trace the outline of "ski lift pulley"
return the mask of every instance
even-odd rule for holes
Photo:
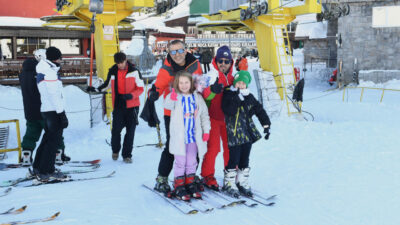
[[[102,0],[90,0],[89,7],[89,11],[93,13],[99,14],[103,13],[104,7],[104,1]]]

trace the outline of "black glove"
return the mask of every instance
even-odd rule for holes
[[[95,92],[98,90],[96,88],[92,86],[88,86],[86,89],[87,92]]]
[[[56,114],[60,117],[59,118],[61,127],[64,129],[68,127],[68,120],[66,116],[65,111],[64,111],[61,113]]]
[[[219,79],[218,77],[215,82],[213,83],[215,84],[210,85],[210,89],[213,93],[218,94],[222,92],[223,88],[223,84],[220,84],[218,83]]]
[[[264,138],[267,140],[269,139],[270,133],[270,127],[266,127],[268,128],[264,128],[264,134],[266,134]]]
[[[159,93],[156,91],[156,87],[153,85],[149,93],[148,99],[153,102],[157,101],[159,97]]]
[[[123,94],[122,97],[124,100],[129,100],[133,98],[132,94]]]

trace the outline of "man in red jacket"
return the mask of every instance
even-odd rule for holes
[[[111,86],[112,92],[113,113],[111,145],[112,149],[112,159],[117,160],[119,156],[119,152],[121,147],[121,132],[124,127],[126,128],[126,133],[124,139],[122,150],[122,155],[124,163],[132,163],[132,155],[133,143],[136,125],[138,124],[138,115],[140,103],[139,96],[143,93],[144,89],[143,88],[144,84],[141,78],[140,73],[126,58],[124,53],[119,52],[114,55],[115,64],[109,69],[108,75],[106,81],[102,85],[97,88],[100,91],[107,89]],[[93,91],[94,87],[89,87],[88,90]]]
[[[172,40],[168,46],[168,54],[163,64],[149,93],[148,100],[155,102],[163,93],[165,98],[171,91],[172,85],[175,78],[175,74],[179,71],[184,70],[194,75],[202,75],[201,63],[190,53],[186,51],[185,43],[179,40]],[[168,178],[173,166],[174,156],[169,151],[169,143],[170,135],[169,128],[171,111],[164,108],[164,118],[166,133],[166,144],[161,156],[158,169],[158,174],[156,181],[155,189],[160,192],[168,193],[171,189],[168,183]]]
[[[211,85],[203,91],[203,96],[208,104],[209,106],[209,113],[211,124],[210,138],[208,144],[208,148],[207,152],[204,156],[201,175],[203,179],[204,184],[210,188],[218,190],[219,187],[214,175],[215,171],[215,160],[220,150],[220,142],[222,138],[223,149],[224,167],[225,168],[229,160],[229,151],[227,141],[227,133],[224,115],[221,107],[221,103],[223,94],[223,88],[233,84],[234,77],[232,76],[233,68],[233,59],[230,50],[227,46],[223,46],[218,49],[215,57],[212,62],[212,67],[210,73],[217,74],[217,78],[214,84]]]

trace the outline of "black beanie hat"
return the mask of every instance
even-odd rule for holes
[[[58,48],[54,47],[49,47],[48,49],[47,47],[46,54],[46,58],[51,61],[55,61],[56,60],[61,59],[61,55],[62,55],[60,50]]]

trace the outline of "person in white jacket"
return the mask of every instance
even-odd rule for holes
[[[209,138],[209,132],[211,128],[210,121],[208,113],[208,109],[202,96],[195,89],[193,79],[191,74],[185,71],[180,71],[175,76],[172,92],[165,98],[164,108],[171,110],[170,129],[171,133],[169,145],[169,152],[174,155],[174,195],[179,199],[187,201],[192,197],[197,198],[201,198],[199,187],[195,183],[195,174],[198,163],[197,158],[201,158],[207,150],[207,142]]]
[[[61,60],[62,60],[61,51],[55,47],[49,47],[46,51],[46,59],[40,61],[36,67],[38,89],[40,94],[41,106],[40,110],[45,124],[44,128],[45,132],[36,154],[33,165],[33,172],[36,177],[36,182],[46,182],[50,180],[61,180],[69,178],[61,172],[55,169],[55,162],[57,149],[62,140],[63,129],[68,126],[68,120],[65,113],[63,95],[62,90],[63,88],[59,73]]]

